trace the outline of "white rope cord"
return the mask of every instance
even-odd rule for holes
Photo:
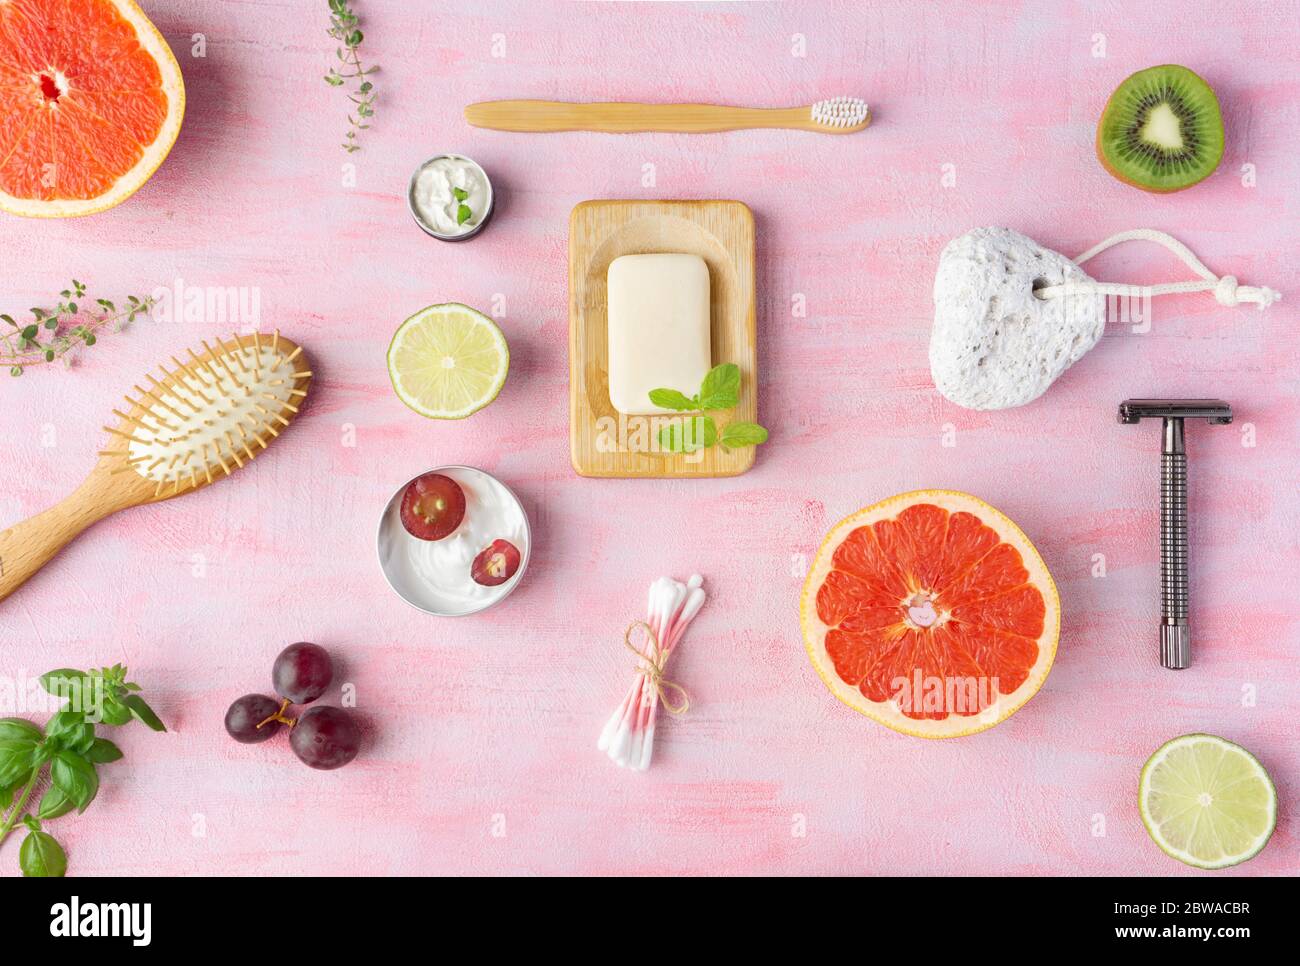
[[[1128,241],[1143,240],[1160,244],[1180,259],[1191,270],[1201,279],[1145,286],[1091,281],[1072,281],[1037,289],[1037,295],[1042,298],[1052,298],[1075,294],[1100,294],[1141,298],[1183,293],[1212,292],[1220,305],[1233,306],[1243,303],[1254,303],[1262,310],[1281,298],[1281,294],[1271,288],[1239,285],[1234,275],[1217,276],[1202,263],[1191,250],[1168,234],[1150,229],[1136,229],[1117,234],[1103,241],[1074,259],[1075,264],[1081,265],[1105,250]]]

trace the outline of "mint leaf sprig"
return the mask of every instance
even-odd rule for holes
[[[758,445],[767,441],[769,432],[758,423],[742,421],[729,422],[719,431],[713,418],[707,414],[691,418],[691,426],[672,424],[661,427],[659,434],[660,448],[673,453],[693,452],[719,444],[728,450]],[[664,388],[650,390],[649,400],[658,407],[675,411],[704,413],[732,409],[738,404],[741,374],[737,364],[725,363],[712,368],[706,375],[697,394],[689,397],[679,390]]]
[[[39,678],[45,691],[68,702],[49,719],[43,729],[20,717],[0,718],[0,817],[0,845],[20,821],[28,831],[19,851],[19,865],[24,877],[60,877],[66,873],[67,856],[60,844],[41,824],[73,811],[84,812],[94,799],[100,786],[97,767],[123,758],[122,752],[113,742],[94,733],[97,723],[118,726],[137,720],[156,731],[166,731],[164,724],[139,694],[140,685],[126,680],[127,669],[120,664],[93,670],[56,669]],[[32,814],[26,808],[40,777],[48,770],[51,781]]]
[[[60,292],[58,301],[54,308],[33,307],[29,310],[30,320],[20,323],[11,314],[0,313],[0,367],[8,367],[11,376],[21,376],[27,367],[64,358],[65,363],[70,362],[69,352],[75,348],[95,346],[98,333],[109,325],[115,332],[151,310],[156,300],[152,297],[127,296],[125,305],[120,307],[112,301],[101,298],[94,299],[94,310],[85,306],[86,286],[74,278],[68,287]]]
[[[472,210],[468,205],[464,203],[468,197],[468,192],[459,187],[453,187],[453,192],[454,196],[458,202],[457,213],[457,225],[462,225],[473,216]]]
[[[346,93],[353,106],[348,115],[349,128],[341,147],[349,153],[359,150],[358,132],[369,127],[369,119],[373,117],[376,94],[373,83],[367,77],[378,70],[377,66],[364,67],[359,57],[359,49],[365,36],[358,26],[360,21],[347,0],[328,0],[330,12],[330,24],[327,33],[341,45],[335,49],[339,65],[330,68],[324,79],[330,86],[343,87],[353,80],[359,81],[355,89]]]

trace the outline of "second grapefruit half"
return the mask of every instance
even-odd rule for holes
[[[164,39],[132,0],[0,0],[0,210],[31,217],[67,217],[94,213],[119,204],[145,183],[166,156],[179,133],[184,107],[184,86],[179,66]]]
[[[926,490],[898,495],[863,509],[837,524],[822,544],[804,585],[801,616],[805,644],[815,669],[839,700],[897,731],[925,737],[952,737],[986,730],[1015,712],[1041,687],[1054,659],[1059,631],[1059,594],[1045,564],[1024,533],[1001,512],[972,496],[954,491]]]

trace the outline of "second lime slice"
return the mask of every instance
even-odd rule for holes
[[[1211,734],[1190,734],[1169,741],[1153,754],[1142,770],[1139,786],[1139,808],[1152,840],[1169,855],[1189,865],[1210,869],[1229,867],[1251,858],[1261,850],[1275,828],[1278,802],[1273,784],[1259,761],[1242,747]]]

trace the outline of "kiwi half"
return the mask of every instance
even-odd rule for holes
[[[1179,65],[1162,65],[1136,72],[1123,81],[1109,99],[1099,121],[1096,139],[1097,155],[1107,170],[1119,180],[1148,191],[1164,193],[1181,190],[1202,181],[1216,169],[1224,151],[1224,130],[1218,98],[1208,84],[1194,72]]]

